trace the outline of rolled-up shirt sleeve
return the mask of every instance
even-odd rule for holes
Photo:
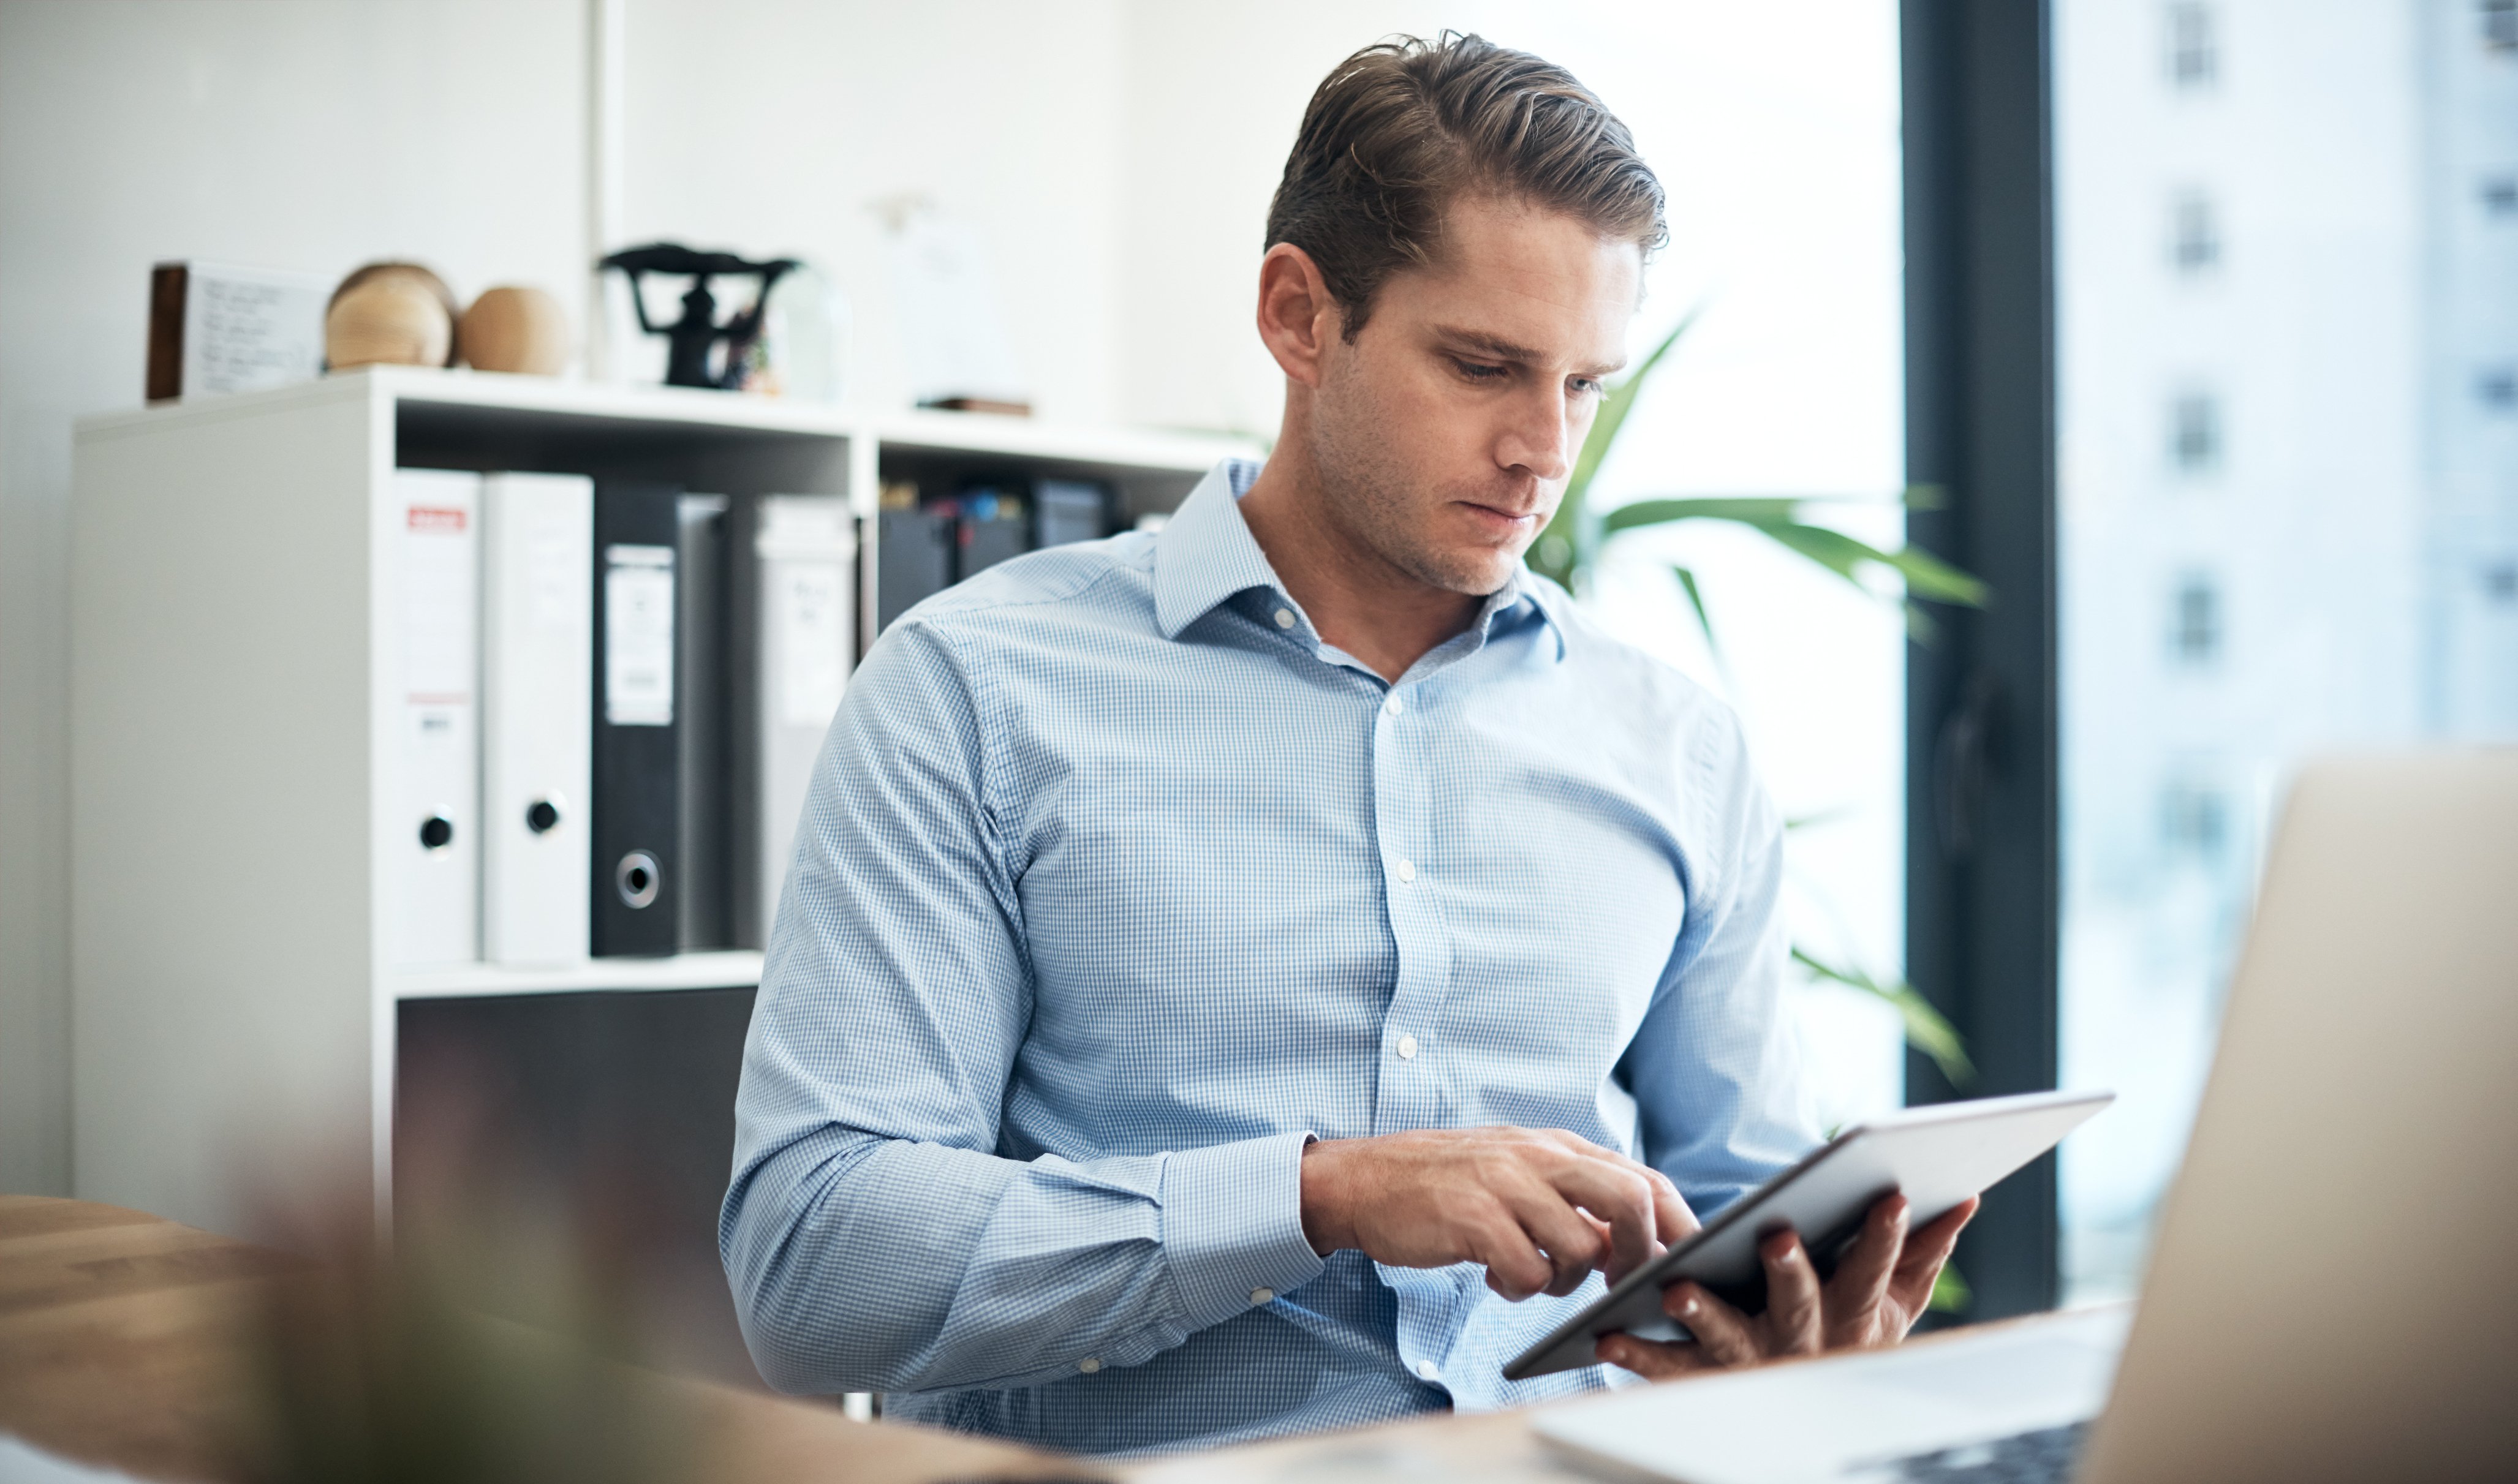
[[[1322,1271],[1299,1218],[1300,1130],[1184,1151],[1083,1161],[1000,1156],[1000,1122],[1012,1067],[1029,1018],[1031,989],[1017,884],[991,812],[983,720],[984,684],[935,627],[912,617],[889,631],[851,683],[816,767],[744,1055],[733,1176],[719,1216],[719,1246],[749,1347],[765,1379],[790,1392],[906,1391],[1025,1385],[1146,1360],[1250,1307],[1256,1290],[1291,1291]]]

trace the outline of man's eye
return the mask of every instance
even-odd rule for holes
[[[1596,396],[1605,391],[1605,383],[1595,378],[1577,377],[1569,379],[1569,390],[1579,396]]]
[[[1455,364],[1463,376],[1474,381],[1489,381],[1501,379],[1509,374],[1505,367],[1494,364],[1474,362],[1455,359]]]

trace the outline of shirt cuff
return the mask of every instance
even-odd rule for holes
[[[1168,1155],[1160,1184],[1164,1251],[1192,1331],[1210,1327],[1301,1286],[1324,1271],[1324,1261],[1312,1248],[1302,1229],[1300,1163],[1311,1133],[1294,1131]]]

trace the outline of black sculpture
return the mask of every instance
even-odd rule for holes
[[[628,276],[636,317],[642,330],[669,338],[666,385],[720,389],[738,389],[745,377],[747,356],[760,335],[770,288],[785,274],[801,265],[795,260],[749,261],[729,253],[700,251],[671,243],[656,243],[616,252],[601,260],[600,268],[622,270]],[[651,322],[644,307],[642,275],[690,276],[694,281],[682,298],[683,313],[677,321],[664,326]],[[721,276],[754,276],[760,283],[753,305],[719,324],[710,279]],[[719,339],[727,343],[722,371],[710,371],[711,352]]]

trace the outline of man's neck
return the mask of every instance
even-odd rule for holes
[[[1386,680],[1395,682],[1426,653],[1469,627],[1484,600],[1428,584],[1396,567],[1338,524],[1317,471],[1287,438],[1238,503],[1244,521],[1271,566],[1325,642],[1350,655]]]

